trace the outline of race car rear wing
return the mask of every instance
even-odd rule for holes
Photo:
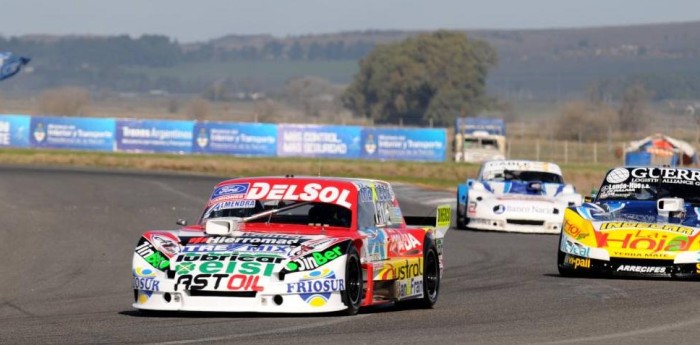
[[[435,216],[403,216],[407,226],[426,226],[435,228],[438,238],[444,237],[445,234],[450,227],[451,223],[451,205],[441,205],[437,207]]]

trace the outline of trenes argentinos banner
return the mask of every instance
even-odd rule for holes
[[[44,148],[110,151],[114,151],[114,139],[115,119],[97,118],[53,117],[43,116],[31,118],[30,133],[30,143],[32,147]]]
[[[6,115],[0,115],[0,147],[29,147],[29,134],[31,117],[26,115],[20,115],[8,114]]]
[[[277,126],[273,124],[249,123],[205,122],[196,122],[194,128],[194,136],[192,146],[195,153],[240,155],[247,156],[275,156],[277,147]]]
[[[444,161],[446,153],[447,135],[445,129],[414,129],[392,128],[364,128],[362,131],[362,153],[360,158],[367,159],[394,160],[427,161]]]
[[[192,153],[192,143],[194,122],[190,121],[154,120],[144,120],[120,119],[116,121],[116,146],[118,151],[139,152]]]
[[[306,125],[296,124],[279,124],[278,128],[277,155],[283,157],[297,156],[298,157],[312,157],[335,158],[354,159],[359,158],[360,148],[360,135],[361,127],[355,126]]]

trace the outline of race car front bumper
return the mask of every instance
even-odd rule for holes
[[[504,200],[492,199],[473,200],[471,195],[467,207],[468,227],[472,229],[529,233],[544,233],[557,234],[561,232],[564,211],[568,205],[554,203],[549,201],[531,200],[520,200],[508,199]]]
[[[561,267],[572,270],[576,273],[581,274],[603,275],[627,277],[646,277],[669,278],[700,279],[700,271],[695,263],[676,263],[672,260],[635,259],[617,258],[612,258],[608,261],[583,257],[570,254],[563,254],[564,257]]]

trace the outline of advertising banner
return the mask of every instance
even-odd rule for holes
[[[30,143],[32,147],[43,148],[70,149],[105,151],[113,151],[114,147],[114,131],[115,123],[114,119],[92,118],[60,117],[54,117],[40,116],[31,118],[30,133]]]
[[[209,122],[197,122],[194,127],[193,152],[197,153],[238,155],[249,156],[275,156],[277,148],[277,126],[273,124],[245,123]]]
[[[116,146],[118,151],[137,152],[191,153],[192,151],[192,143],[194,122],[188,121],[148,120],[118,119],[116,122]]]
[[[415,129],[393,128],[364,128],[362,131],[362,152],[360,157],[366,159],[393,160],[426,161],[444,161],[447,147],[447,135],[445,129]]]
[[[277,155],[281,157],[288,157],[292,156],[333,158],[354,159],[359,158],[360,150],[360,135],[361,127],[355,126],[308,125],[280,124],[278,126]]]
[[[20,115],[8,114],[6,115],[0,115],[0,147],[29,147],[29,134],[31,117],[26,115]]]

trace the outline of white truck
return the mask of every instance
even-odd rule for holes
[[[457,118],[455,127],[454,148],[456,162],[472,162],[477,163],[492,160],[501,160],[506,158],[506,148],[505,125],[503,119],[491,118],[481,118],[469,117],[467,118]]]

